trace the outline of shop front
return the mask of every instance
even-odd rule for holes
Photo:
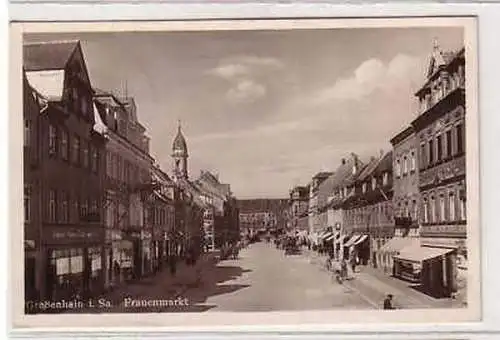
[[[394,270],[394,262],[393,257],[399,255],[400,251],[405,248],[414,247],[418,247],[420,243],[419,239],[415,237],[399,237],[397,236],[392,238],[379,248],[377,252],[377,258],[380,265],[379,267],[387,274],[390,274],[399,278],[403,278],[402,274],[397,274],[400,272]]]
[[[92,297],[102,293],[104,289],[104,272],[103,268],[104,246],[104,228],[100,226],[94,226],[88,225],[80,227],[61,225],[49,225],[42,228],[43,249],[46,259],[44,299],[55,300]]]
[[[123,231],[122,236],[123,237],[118,246],[118,251],[115,257],[115,268],[118,267],[122,278],[126,281],[135,280],[141,278],[143,274],[142,261],[142,246],[141,231],[139,227],[129,227]]]
[[[437,298],[446,297],[451,297],[453,293],[457,291],[457,271],[456,250],[448,248],[438,248],[422,246],[413,246],[401,250],[400,254],[394,257],[394,275],[413,283],[420,283],[422,291]]]

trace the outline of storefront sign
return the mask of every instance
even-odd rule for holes
[[[60,244],[83,243],[81,242],[90,243],[103,243],[105,234],[104,228],[100,227],[90,226],[79,227],[67,226],[63,225],[61,226],[44,226],[42,231],[43,235],[43,239],[45,243],[50,244]]]

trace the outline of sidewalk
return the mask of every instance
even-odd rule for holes
[[[85,313],[102,313],[125,312],[124,303],[124,299],[129,298],[143,300],[174,300],[179,297],[189,289],[198,284],[199,275],[204,276],[203,272],[205,269],[215,265],[215,258],[210,254],[206,254],[193,266],[189,266],[183,261],[178,262],[175,276],[171,275],[168,266],[161,271],[152,276],[121,286],[110,292],[94,298],[94,306],[75,310],[67,310],[66,313],[70,312]],[[110,307],[99,307],[99,301],[109,303]]]
[[[354,279],[345,281],[343,284],[363,297],[368,302],[376,308],[381,308],[383,301],[387,294],[392,294],[394,297],[394,304],[397,308],[410,309],[433,308],[459,308],[465,306],[460,299],[453,299],[449,298],[439,299],[434,298],[411,287],[410,283],[397,279],[369,266],[358,266],[354,275]],[[322,267],[327,257],[316,254],[307,254],[312,263]]]

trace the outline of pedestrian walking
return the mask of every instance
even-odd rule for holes
[[[393,301],[393,296],[392,294],[388,294],[384,300],[383,304],[383,308],[384,310],[388,310],[395,309],[392,303]]]

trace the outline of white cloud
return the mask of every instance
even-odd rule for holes
[[[227,97],[232,103],[248,102],[252,102],[266,95],[266,88],[265,86],[254,81],[249,79],[243,79],[236,82],[234,86],[227,91]]]
[[[360,100],[368,96],[378,89],[387,90],[391,90],[409,82],[416,71],[420,72],[418,59],[407,55],[400,54],[396,56],[386,65],[378,59],[370,59],[359,65],[350,77],[338,79],[334,85],[323,89],[317,92],[314,96],[313,101],[318,104],[322,104],[339,100]]]
[[[258,76],[280,69],[284,67],[283,63],[275,58],[251,56],[237,56],[224,59],[217,67],[208,71],[208,74],[216,76],[230,82],[230,88],[226,91],[226,96],[229,101],[233,103],[247,103],[252,102],[266,95],[267,91],[267,86],[257,80]]]
[[[225,64],[217,67],[209,71],[210,74],[214,75],[227,80],[237,79],[237,78],[245,75],[249,72],[248,68],[244,65],[240,64]]]

